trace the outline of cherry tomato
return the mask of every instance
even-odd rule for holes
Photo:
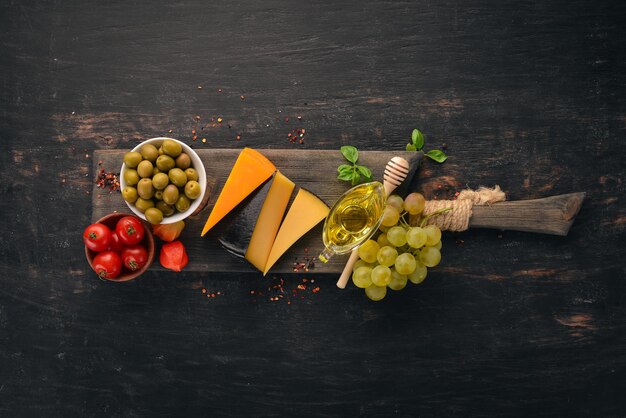
[[[119,254],[121,254],[125,247],[124,243],[122,243],[119,237],[115,231],[112,231],[111,236],[111,241],[108,249],[112,251],[114,251]]]
[[[107,250],[110,244],[112,231],[108,227],[104,225],[99,223],[95,223],[90,225],[84,230],[83,237],[84,242],[87,247],[93,251],[99,252]]]
[[[121,241],[126,245],[134,245],[139,243],[143,239],[144,235],[144,227],[142,222],[138,218],[131,216],[125,216],[119,220],[116,226],[116,232]]]
[[[148,258],[148,252],[143,246],[139,245],[132,245],[134,246],[129,246],[124,249],[121,254],[122,264],[128,269],[132,271],[137,271],[144,267],[147,262]]]
[[[97,254],[93,261],[93,268],[100,278],[105,279],[114,279],[120,274],[122,265],[120,256],[113,251],[105,251]]]

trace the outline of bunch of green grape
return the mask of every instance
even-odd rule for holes
[[[409,215],[421,215],[425,205],[425,198],[419,193],[411,193],[404,199],[397,195],[392,195],[388,197],[380,228],[380,233],[376,240],[372,239],[367,241],[358,248],[359,259],[353,267],[352,281],[357,287],[365,289],[366,296],[374,301],[378,301],[386,297],[387,289],[400,290],[406,286],[408,281],[417,284],[423,283],[427,275],[427,268],[437,266],[441,260],[441,231],[436,225],[425,225],[426,217],[421,217],[418,226],[410,226],[405,218]]]

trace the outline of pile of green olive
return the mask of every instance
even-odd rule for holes
[[[191,201],[199,197],[201,193],[201,187],[198,181],[198,174],[192,166],[191,157],[183,152],[181,144],[172,140],[164,140],[159,148],[150,143],[142,145],[138,152],[134,151],[129,152],[124,155],[125,170],[123,176],[126,185],[122,191],[123,198],[143,213],[148,221],[153,224],[160,224],[164,217],[170,216],[177,212],[184,212],[190,208]]]

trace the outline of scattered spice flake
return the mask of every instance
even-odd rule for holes
[[[198,85],[197,88],[198,90],[202,90],[203,87],[200,85]]]
[[[203,294],[206,294],[207,292],[206,288],[202,288],[202,290],[201,290]]]
[[[313,257],[305,257],[301,260],[296,259],[296,261],[292,264],[292,268],[294,272],[307,272],[315,267],[315,258]]]
[[[244,95],[240,95],[240,99],[243,100],[245,100],[245,96]]]
[[[201,115],[197,115],[193,118],[196,118],[194,119],[199,121],[201,117],[199,116]]]
[[[304,141],[305,134],[306,132],[305,128],[296,128],[298,129],[294,129],[286,135],[291,143],[298,143],[302,144]]]
[[[202,138],[202,142],[205,143],[206,143],[206,138]]]
[[[236,135],[236,139],[237,141],[241,140],[241,135]]]
[[[312,289],[313,294],[314,293],[318,293],[320,291],[320,287],[316,287]]]
[[[111,172],[107,172],[103,166],[102,161],[99,161],[98,165],[100,168],[95,182],[98,188],[103,188],[101,189],[109,188],[110,193],[119,189],[120,188],[120,184],[117,173]]]
[[[218,123],[222,123],[223,119],[220,117],[218,117],[217,120]]]
[[[274,276],[267,282],[265,282],[264,286],[267,290],[265,298],[271,302],[284,301],[290,306],[293,301],[300,299],[305,299],[306,294],[311,295],[320,292],[320,287],[310,287],[303,283],[312,282],[314,280],[305,278],[301,279],[302,283],[298,283],[290,289],[286,289],[287,284],[284,279]],[[263,292],[256,290],[250,290],[250,295],[255,296],[263,296]]]
[[[218,88],[218,93],[221,93],[223,90],[220,88]]]

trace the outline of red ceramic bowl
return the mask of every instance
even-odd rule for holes
[[[155,244],[152,232],[152,226],[146,222],[140,219],[144,226],[145,232],[143,240],[139,243],[148,251],[148,259],[146,264],[142,269],[135,271],[130,271],[123,267],[120,275],[113,279],[105,279],[114,282],[123,282],[132,280],[139,276],[147,270],[153,262],[155,253]],[[114,232],[117,222],[124,216],[134,216],[134,215],[123,213],[113,213],[103,217],[96,222],[105,225]],[[97,253],[89,249],[85,245],[85,253],[90,266],[93,271],[93,261]]]

